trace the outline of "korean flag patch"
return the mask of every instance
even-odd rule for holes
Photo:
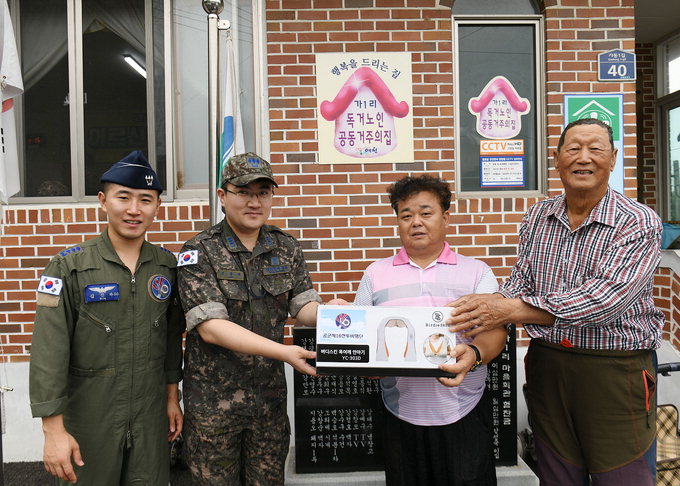
[[[180,253],[178,256],[177,263],[177,267],[181,266],[197,264],[198,262],[198,254],[199,254],[198,250],[191,250]]]
[[[61,279],[54,277],[42,275],[40,279],[39,285],[37,291],[43,293],[51,295],[59,295],[62,289],[63,283]]]
[[[37,296],[37,305],[44,307],[57,307],[60,299],[60,295],[63,285],[63,281],[59,278],[42,275],[40,279]]]

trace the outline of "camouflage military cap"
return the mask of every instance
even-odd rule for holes
[[[222,171],[222,178],[223,184],[228,182],[236,186],[244,186],[255,180],[263,178],[269,180],[277,187],[279,186],[274,179],[272,170],[270,164],[266,160],[251,152],[246,153],[233,156],[228,160]]]

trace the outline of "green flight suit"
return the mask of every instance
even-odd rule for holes
[[[33,417],[42,417],[63,414],[66,429],[78,441],[85,466],[75,468],[79,485],[105,486],[132,485],[167,486],[169,478],[167,395],[166,385],[179,382],[182,377],[181,363],[182,357],[181,341],[185,323],[177,295],[176,276],[176,258],[169,252],[147,242],[143,244],[134,277],[116,254],[105,230],[101,236],[65,250],[51,260],[44,272],[39,285],[30,364],[30,398]]]

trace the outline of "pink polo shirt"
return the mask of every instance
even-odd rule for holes
[[[395,256],[374,262],[367,269],[360,283],[354,305],[395,306],[444,306],[462,296],[471,293],[492,293],[498,289],[498,284],[490,268],[483,262],[454,253],[446,243],[437,260],[424,269],[412,262],[403,247]],[[486,366],[482,366],[477,371],[467,374],[460,387],[446,387],[431,377],[387,377],[382,380],[384,402],[387,409],[401,420],[417,425],[433,426],[454,423],[471,411],[479,401],[484,391],[486,376]],[[460,337],[460,342],[470,342]]]

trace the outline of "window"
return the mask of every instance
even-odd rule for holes
[[[543,193],[544,180],[543,145],[544,135],[542,85],[542,18],[537,16],[509,17],[471,17],[454,15],[454,59],[456,150],[456,190],[459,195],[473,197],[496,195],[531,196]]]
[[[175,128],[177,167],[177,187],[190,197],[191,190],[200,189],[204,192],[208,185],[208,108],[207,103],[208,81],[207,30],[206,15],[198,0],[175,0],[173,10],[175,34],[174,45],[176,69],[176,102],[178,118]],[[258,100],[254,95],[264,91],[259,86],[260,72],[255,70],[255,60],[257,40],[253,27],[253,18],[257,13],[257,3],[250,0],[224,1],[225,6],[219,17],[230,21],[235,63],[237,67],[239,102],[246,151],[257,151],[256,137],[258,122]],[[226,32],[220,31],[220,69],[221,83],[225,78]]]
[[[680,90],[680,34],[660,44],[657,48],[658,70],[659,75],[657,84],[658,96],[662,97]]]
[[[665,193],[664,202],[664,218],[675,223],[680,222],[680,35],[659,44],[657,48],[657,83],[659,99],[657,101],[660,116],[659,143],[660,160],[663,165],[660,173],[664,175],[665,184],[661,189]]]
[[[20,148],[22,183],[20,197],[64,197],[77,200],[96,195],[100,187],[99,176],[115,162],[134,149],[143,149],[161,177],[165,178],[166,153],[164,124],[154,122],[165,118],[164,85],[163,0],[99,0],[95,1],[69,0],[24,0],[15,3],[15,17],[19,19],[18,35],[25,91],[21,101]],[[126,57],[135,61],[138,67],[135,71],[126,61]]]
[[[666,128],[665,135],[667,141],[664,148],[667,154],[669,174],[669,200],[668,204],[669,208],[668,220],[676,222],[680,222],[680,100],[671,109],[663,109],[665,117],[664,124]]]
[[[17,100],[21,191],[12,202],[40,202],[93,200],[100,188],[99,176],[116,161],[135,149],[142,149],[163,181],[169,195],[205,196],[208,183],[207,16],[199,0],[10,0],[22,66],[25,93]],[[246,149],[257,151],[263,122],[259,108],[267,98],[255,95],[267,92],[262,86],[262,53],[258,51],[263,21],[260,1],[234,0],[226,3],[220,18],[231,21]],[[226,55],[222,33],[221,55]],[[253,18],[259,19],[255,30]]]

